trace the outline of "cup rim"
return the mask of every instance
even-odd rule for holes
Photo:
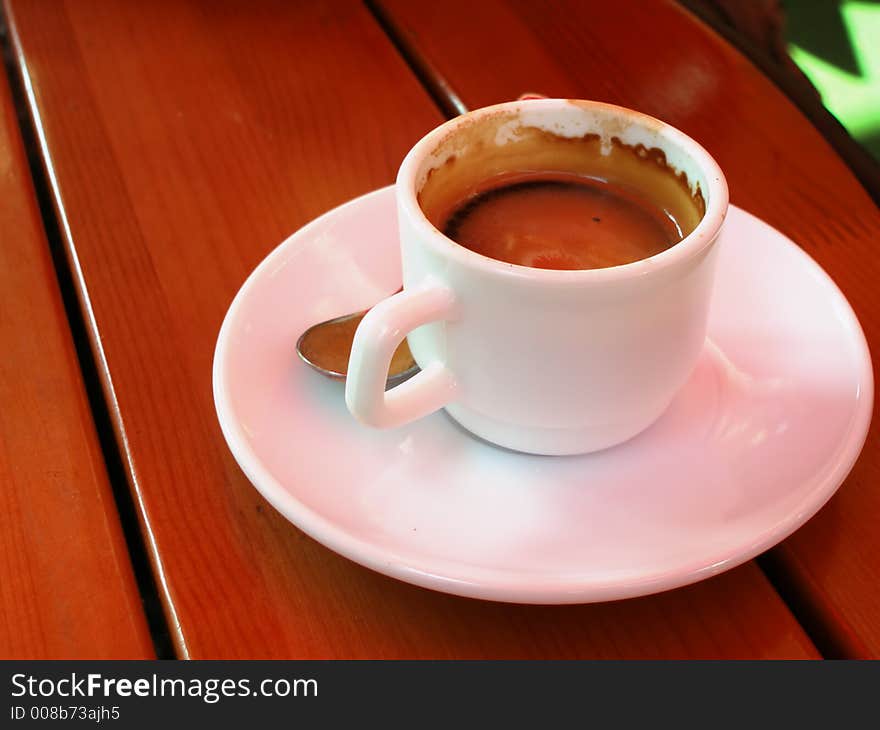
[[[652,116],[621,106],[597,101],[555,98],[543,98],[512,101],[475,109],[445,122],[421,138],[406,155],[399,169],[396,182],[396,193],[401,211],[428,234],[421,241],[437,253],[452,258],[462,265],[509,277],[546,283],[581,283],[607,281],[644,276],[696,256],[716,240],[727,213],[729,202],[729,193],[726,179],[719,165],[704,147],[680,130]],[[473,251],[449,238],[429,221],[418,203],[415,186],[416,178],[422,163],[444,138],[461,126],[480,118],[503,112],[517,113],[525,108],[563,109],[572,104],[596,108],[607,113],[621,115],[651,128],[659,135],[686,152],[703,173],[707,184],[705,213],[693,231],[672,246],[654,255],[634,262],[603,268],[566,270],[537,268],[501,261]]]

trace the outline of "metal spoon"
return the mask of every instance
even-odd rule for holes
[[[296,349],[299,356],[305,363],[321,374],[336,380],[345,380],[353,338],[358,325],[368,310],[364,310],[319,323],[308,328],[299,338],[296,344]],[[420,371],[412,356],[405,339],[397,349],[392,358],[386,383],[386,390],[403,382]]]

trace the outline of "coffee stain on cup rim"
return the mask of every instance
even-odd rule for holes
[[[474,110],[446,122],[424,136],[408,153],[398,172],[397,183],[402,187],[399,212],[416,225],[428,224],[434,231],[425,244],[452,255],[454,260],[479,266],[491,265],[499,273],[525,278],[536,285],[551,281],[578,285],[583,282],[608,282],[621,278],[656,272],[676,263],[702,255],[717,237],[726,216],[729,198],[726,180],[718,164],[700,144],[678,129],[644,113],[603,102],[557,98],[507,102]],[[482,257],[457,245],[437,229],[421,207],[419,199],[428,180],[446,187],[436,173],[455,169],[457,176],[465,168],[480,169],[468,164],[468,137],[473,143],[480,135],[469,131],[475,125],[486,125],[491,128],[518,116],[524,127],[549,129],[558,138],[585,140],[585,132],[600,133],[612,150],[644,148],[645,161],[637,150],[631,157],[643,163],[651,161],[655,170],[663,163],[676,174],[670,177],[669,190],[688,189],[704,212],[694,229],[677,244],[663,252],[635,263],[601,269],[570,271],[543,270],[511,265],[500,268],[497,262],[481,262]],[[482,144],[488,152],[494,145],[486,145],[484,133]],[[611,137],[618,137],[618,143],[611,142]]]

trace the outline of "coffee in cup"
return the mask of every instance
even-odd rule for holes
[[[614,136],[605,141],[595,132],[572,138],[536,129],[521,131],[515,145],[520,148],[506,166],[486,153],[463,160],[451,155],[437,174],[446,178],[436,191],[432,173],[417,199],[428,220],[453,241],[484,256],[517,265],[550,269],[591,269],[622,265],[648,258],[670,248],[692,232],[705,212],[705,202],[698,185],[692,190],[686,175],[671,168],[662,150],[626,144]],[[493,171],[487,178],[482,171],[488,168]],[[529,156],[528,147],[538,152]]]

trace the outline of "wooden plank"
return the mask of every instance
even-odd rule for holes
[[[0,253],[0,524],[0,658],[60,659],[95,658],[151,658],[153,650],[103,462],[32,185],[6,77],[0,78],[0,229],[4,233]]]
[[[636,108],[668,121],[701,141],[717,159],[728,177],[732,202],[751,211],[793,238],[830,273],[853,305],[875,356],[875,382],[880,341],[880,302],[875,291],[880,272],[876,241],[880,240],[880,214],[868,195],[818,132],[773,85],[735,50],[675,3],[628,0],[602,4],[562,0],[549,7],[518,0],[489,0],[482,2],[409,3],[404,0],[381,0],[380,14],[436,89],[450,89],[466,107],[473,108],[510,99],[528,90],[554,96],[596,99]],[[880,429],[876,414],[863,453],[846,483],[823,511],[772,554],[778,575],[834,652],[850,656],[880,656],[880,492]]]
[[[328,551],[290,525],[264,502],[237,468],[221,436],[212,404],[211,363],[216,336],[225,311],[244,278],[266,253],[293,230],[333,205],[392,181],[403,154],[442,118],[361,2],[325,4],[263,0],[244,9],[236,2],[135,4],[124,2],[15,0],[8,4],[21,69],[33,89],[34,113],[47,144],[46,165],[58,185],[55,203],[67,223],[68,247],[81,268],[108,390],[157,570],[180,655],[202,658],[241,657],[364,658],[705,656],[811,657],[817,652],[754,564],[691,588],[625,603],[578,607],[526,607],[467,600],[434,593],[379,576]]]

